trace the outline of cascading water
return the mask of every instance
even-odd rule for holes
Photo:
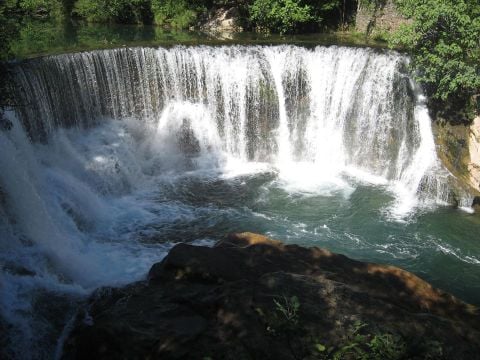
[[[22,109],[22,117],[32,137],[46,136],[60,126],[88,127],[100,122],[102,118],[139,118],[144,122],[162,127],[166,117],[175,116],[175,122],[183,122],[182,126],[206,133],[211,144],[229,156],[244,161],[271,161],[287,172],[295,168],[295,164],[309,164],[307,171],[315,171],[315,176],[335,178],[341,171],[357,175],[363,173],[401,184],[411,197],[416,195],[421,180],[430,176],[429,171],[438,170],[427,110],[406,71],[406,58],[392,52],[377,53],[372,50],[331,47],[321,47],[311,50],[288,46],[278,47],[251,47],[147,49],[123,49],[57,56],[33,61],[19,68],[18,79],[30,106]],[[408,171],[412,161],[421,166]],[[189,107],[194,118],[186,113]]]
[[[46,57],[27,61],[16,66],[17,97],[23,105],[7,116],[13,127],[0,133],[0,329],[8,329],[8,338],[0,338],[12,357],[49,357],[62,328],[79,300],[98,286],[121,284],[142,278],[152,263],[162,258],[175,241],[211,240],[213,231],[236,230],[237,220],[273,235],[279,232],[250,219],[262,218],[267,224],[273,212],[255,213],[267,200],[265,191],[286,192],[289,196],[328,196],[341,208],[344,200],[334,200],[336,193],[346,200],[359,187],[379,187],[395,198],[386,201],[378,218],[404,220],[416,211],[447,200],[449,176],[437,159],[427,109],[421,92],[406,71],[408,59],[394,52],[338,47],[301,48],[292,46],[268,47],[233,47],[126,48]],[[353,235],[347,231],[341,236],[324,227],[299,225],[301,232],[340,243]],[[475,252],[466,254],[441,244],[464,263],[480,264]],[[253,181],[261,182],[254,203],[248,203],[246,186]],[[60,316],[43,304],[46,298],[59,298]],[[19,353],[29,344],[43,345],[44,354]],[[252,179],[227,182],[247,173],[262,174]],[[364,248],[389,254],[382,245]],[[286,227],[295,228],[286,217],[279,217]],[[296,240],[288,229],[282,238]],[[437,239],[427,243],[437,249]],[[239,205],[227,201],[234,196]],[[231,192],[223,195],[225,185]]]

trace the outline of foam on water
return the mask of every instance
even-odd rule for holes
[[[164,257],[173,244],[167,243],[142,243],[140,233],[146,235],[153,225],[174,223],[181,220],[196,218],[195,209],[181,204],[161,203],[148,198],[152,181],[148,173],[151,165],[145,159],[135,135],[130,122],[109,121],[95,130],[61,129],[52,133],[46,144],[30,142],[14,114],[8,114],[13,126],[12,131],[0,132],[0,157],[2,201],[1,205],[0,248],[0,300],[2,317],[12,328],[11,335],[16,348],[22,351],[11,356],[29,358],[39,355],[23,350],[39,348],[44,340],[39,334],[49,333],[47,319],[42,319],[43,314],[37,312],[35,304],[37,297],[45,293],[60,293],[64,296],[85,296],[98,286],[111,285],[116,286],[143,278],[151,265]]]
[[[338,174],[334,173],[332,174],[325,171],[310,162],[288,162],[286,163],[282,163],[279,168],[279,180],[282,188],[291,193],[302,193],[306,195],[316,195],[329,196],[337,192],[342,192],[346,198],[355,188]]]

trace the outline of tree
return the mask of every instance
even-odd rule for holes
[[[169,25],[175,28],[186,28],[194,23],[197,16],[198,11],[201,6],[199,0],[195,3],[183,0],[152,0],[152,10],[154,18],[154,23],[158,25]]]
[[[392,46],[405,48],[411,55],[413,66],[416,70],[416,76],[419,82],[423,84],[428,94],[434,102],[434,106],[448,108],[455,111],[462,110],[467,113],[468,117],[472,117],[473,110],[472,96],[480,93],[480,3],[476,0],[397,0],[396,5],[403,15],[411,19],[410,23],[403,25],[397,33],[390,40]]]
[[[43,18],[47,18],[51,17],[60,18],[64,15],[62,2],[59,0],[19,0],[18,3],[18,7],[26,14],[33,17]]]
[[[75,4],[73,13],[85,19],[90,22],[107,23],[147,23],[151,22],[151,15],[150,0],[77,0]]]
[[[19,29],[19,25],[17,21],[17,4],[15,0],[7,0],[0,4],[0,130],[7,130],[12,126],[3,116],[4,111],[13,104],[10,76],[10,71],[9,66],[6,61],[12,57],[11,50],[11,42],[17,37]]]
[[[301,24],[309,22],[313,19],[312,10],[309,5],[301,5],[298,0],[256,0],[250,8],[251,14],[251,19],[259,27],[273,32],[288,33],[295,31]]]
[[[317,1],[309,0],[255,0],[250,7],[250,20],[258,27],[272,32],[283,33],[293,33],[303,31],[309,32],[314,31],[318,31],[323,27],[335,28],[340,24],[343,28],[347,20],[347,13],[352,11],[352,0],[321,0]]]

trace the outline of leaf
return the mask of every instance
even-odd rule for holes
[[[262,317],[265,317],[265,315],[262,309],[258,307],[257,307],[254,309],[257,314]]]

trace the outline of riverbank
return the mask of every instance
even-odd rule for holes
[[[382,48],[387,48],[386,42],[367,37],[363,34],[358,32],[340,32],[286,35],[246,32],[213,32],[205,30],[185,30],[165,29],[161,27],[144,25],[86,24],[76,23],[64,24],[53,22],[37,22],[30,22],[20,33],[18,39],[12,46],[11,52],[17,60],[76,52],[115,48],[124,46],[131,47],[145,46],[156,47],[160,46],[167,47],[181,45],[189,46],[200,45],[220,46],[225,45],[276,45],[287,44],[311,47],[322,45],[326,46],[331,45]]]
[[[286,245],[257,234],[244,233],[231,235],[210,248],[181,244],[174,247],[163,261],[152,266],[147,280],[119,288],[103,288],[95,292],[86,308],[78,313],[74,327],[65,344],[64,359],[147,358],[158,359],[328,359],[340,354],[344,359],[355,354],[385,359],[402,358],[416,359],[433,358],[456,359],[477,359],[480,348],[479,313],[477,309],[430,285],[416,276],[396,267],[359,262],[323,249]]]

